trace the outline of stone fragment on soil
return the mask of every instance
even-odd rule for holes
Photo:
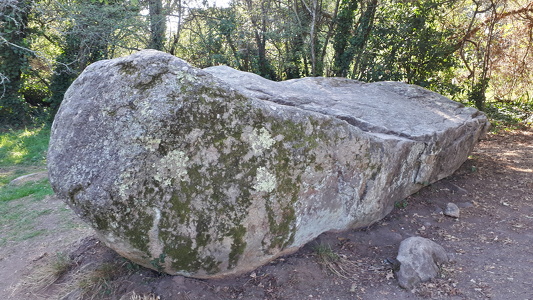
[[[29,182],[35,182],[46,179],[48,176],[48,172],[46,171],[41,171],[43,172],[38,172],[26,175],[21,176],[14,179],[8,184],[11,186],[19,186]]]
[[[452,188],[452,192],[454,193],[463,194],[468,194],[468,191],[465,189],[454,184],[451,184]]]
[[[442,246],[428,239],[421,237],[411,237],[402,241],[399,248],[397,259],[400,263],[400,267],[396,274],[398,282],[401,287],[412,291],[418,283],[427,281],[437,276],[439,271],[439,265],[448,262],[448,255]]]
[[[282,255],[291,253],[324,232],[366,226],[384,217],[393,209],[394,203],[417,191],[422,187],[452,174],[467,158],[474,145],[489,126],[484,114],[422,88],[401,83],[387,82],[368,84],[342,78],[307,78],[277,82],[226,67],[217,67],[200,70],[171,55],[147,49],[127,57],[97,62],[86,68],[69,89],[54,121],[48,156],[50,180],[57,195],[65,200],[82,218],[96,229],[101,240],[120,254],[144,266],[169,273],[202,278],[220,277],[249,271]]]
[[[465,201],[467,202],[463,202],[457,203],[457,205],[460,209],[463,208],[470,208],[474,207],[474,205],[472,202],[468,201]]]
[[[443,213],[444,213],[444,215],[455,218],[459,218],[460,214],[460,210],[458,206],[456,204],[449,202],[446,207]]]

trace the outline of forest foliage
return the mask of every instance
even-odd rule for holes
[[[311,76],[340,76],[368,82],[387,80],[401,81],[422,86],[488,112],[495,122],[514,122],[529,125],[533,122],[533,78],[529,68],[533,61],[533,3],[528,0],[231,0],[227,2],[203,0],[0,0],[0,126],[12,128],[50,121],[59,107],[66,89],[88,64],[100,60],[122,56],[146,48],[156,49],[173,54],[200,68],[224,64],[243,71],[252,72],[273,80],[283,80]]]

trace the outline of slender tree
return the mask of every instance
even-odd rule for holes
[[[22,74],[24,69],[28,67],[28,58],[29,54],[27,50],[28,42],[26,39],[28,32],[28,17],[30,13],[32,1],[28,0],[4,0],[0,4],[0,123],[8,124],[21,124],[27,122],[29,118],[27,110],[28,106],[20,94],[19,90],[22,84]]]
[[[336,27],[333,46],[334,52],[333,74],[336,76],[346,76],[354,55],[352,47],[349,47],[351,37],[352,37],[356,11],[359,5],[359,1],[347,0],[343,0],[340,5],[339,12],[335,21]]]
[[[162,0],[148,0],[149,15],[150,31],[150,42],[148,46],[149,48],[157,50],[164,50],[165,37],[166,33],[166,16],[163,10],[163,5]]]

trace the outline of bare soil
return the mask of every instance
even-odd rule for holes
[[[71,212],[60,214],[58,209],[65,205],[59,200],[51,196],[40,204],[58,210],[58,214],[47,215],[37,221],[39,227],[48,229],[48,233],[20,242],[10,242],[0,249],[0,299],[227,299],[503,299],[532,300],[533,293],[533,130],[523,130],[490,135],[478,144],[471,156],[455,174],[425,188],[401,202],[389,216],[368,228],[323,234],[296,253],[276,260],[250,273],[224,280],[200,280],[162,274],[139,267],[121,258],[100,243],[89,228],[81,224]],[[404,290],[398,286],[390,260],[396,256],[400,241],[410,236],[420,236],[432,239],[444,247],[452,257],[452,262],[442,266],[440,276],[428,282],[420,284],[414,292]],[[57,260],[58,252],[67,253],[70,263],[51,279],[43,280],[50,268],[45,268]],[[456,203],[461,209],[459,218],[444,216],[443,210],[448,202]],[[75,225],[64,227],[65,221]]]

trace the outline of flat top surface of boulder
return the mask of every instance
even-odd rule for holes
[[[438,94],[417,86],[398,82],[388,82],[366,83],[343,78],[324,78],[320,77],[296,79],[279,82],[270,81],[255,74],[239,71],[226,66],[217,66],[203,69],[247,96],[334,116],[362,129],[369,132],[395,135],[418,140],[437,131],[443,131],[483,114],[473,108],[468,108],[463,105]]]

